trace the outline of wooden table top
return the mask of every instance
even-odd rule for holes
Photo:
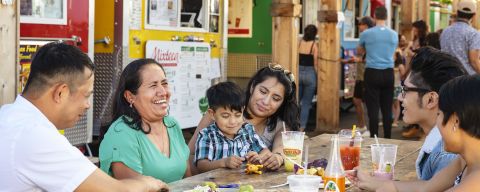
[[[291,175],[291,172],[284,172],[283,167],[279,170],[274,172],[265,172],[261,175],[247,175],[244,173],[244,169],[217,169],[168,184],[172,192],[191,190],[196,186],[201,185],[207,181],[211,181],[221,185],[234,183],[242,185],[252,185],[255,189],[255,191],[288,191],[288,186],[271,189],[268,187],[272,186],[282,184],[287,182],[287,176]],[[397,155],[397,161],[395,168],[394,179],[401,180],[411,180],[417,178],[415,168],[415,161],[418,155],[418,152],[423,142],[418,141],[399,140],[379,138],[379,142],[383,144],[398,144]],[[328,159],[330,148],[330,139],[333,134],[323,134],[304,141],[309,143],[309,162],[315,159],[324,158]],[[366,137],[362,143],[360,159],[360,169],[364,170],[371,171],[371,154],[370,145],[375,143],[374,139]],[[348,191],[357,191],[358,189],[352,188]]]

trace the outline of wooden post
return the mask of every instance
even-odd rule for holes
[[[426,22],[429,27],[430,23],[430,0],[418,0],[417,2],[419,6],[418,9],[418,20],[422,20]],[[428,27],[427,29],[429,29]]]
[[[12,4],[4,4],[0,3],[0,43],[1,41],[0,50],[0,58],[2,58],[0,61],[0,107],[4,104],[11,103],[15,100],[17,90],[19,74],[18,68],[19,64],[18,65],[19,58],[18,54],[19,50],[19,7],[21,7],[17,4],[21,1],[13,1]]]
[[[412,23],[414,22],[415,18],[414,9],[415,11],[415,1],[413,0],[403,0],[401,3],[401,17],[400,26],[401,34],[405,36],[407,40],[411,41],[413,39],[412,28]]]
[[[457,13],[458,0],[452,0],[452,5],[451,3],[452,7],[452,13],[455,14]]]
[[[295,82],[298,82],[298,54],[297,50],[298,46],[298,39],[299,23],[298,19],[301,13],[301,5],[299,0],[272,0],[271,8],[270,12],[272,17],[272,61],[281,65],[286,69],[287,69],[294,73],[296,79]]]
[[[480,29],[480,14],[478,14],[480,10],[480,5],[479,1],[476,1],[477,7],[476,13],[472,20],[472,27],[473,27],[478,30]]]
[[[318,18],[319,50],[318,67],[317,72],[318,76],[317,91],[317,107],[316,130],[324,132],[336,133],[339,129],[339,106],[340,74],[340,65],[339,61],[340,49],[340,36],[339,29],[336,27],[337,23],[337,13],[340,11],[341,5],[339,0],[320,0],[319,5]]]

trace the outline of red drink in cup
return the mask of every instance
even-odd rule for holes
[[[341,146],[340,149],[340,154],[344,170],[351,170],[356,167],[359,166],[360,156],[360,147],[352,146]]]
[[[360,165],[359,160],[360,162],[360,155],[362,139],[360,132],[356,131],[355,135],[352,139],[352,130],[346,129],[340,131],[339,135],[340,155],[342,163],[343,166],[345,171],[351,170],[356,167]]]

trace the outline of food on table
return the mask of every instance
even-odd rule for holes
[[[307,174],[312,175],[324,176],[325,169],[328,163],[328,161],[324,158],[320,158],[322,159],[317,159],[307,164]],[[295,174],[304,174],[304,170],[297,165],[294,165],[294,170]]]
[[[261,168],[262,170],[263,166],[264,165],[259,165],[251,164],[247,163],[246,166],[245,173],[248,174],[262,174]]]
[[[241,187],[240,185],[239,192],[254,192],[254,187],[251,185],[242,185]]]
[[[323,167],[321,168],[326,169],[328,162],[328,160],[324,158],[320,158],[322,159],[315,159],[313,162],[309,163],[308,164],[309,169],[311,166],[316,167]]]

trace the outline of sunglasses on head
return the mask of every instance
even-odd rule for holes
[[[295,78],[294,79],[294,74],[288,70],[284,69],[282,65],[273,63],[269,63],[268,66],[269,69],[273,71],[279,71],[283,73],[287,78],[288,79],[292,82],[294,82]]]

